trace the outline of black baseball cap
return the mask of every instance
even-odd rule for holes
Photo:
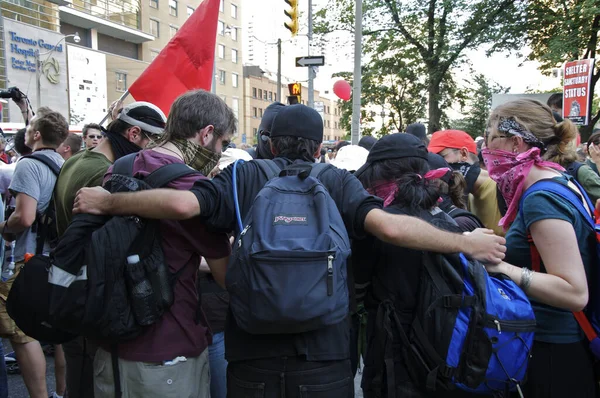
[[[271,127],[271,137],[291,136],[304,138],[313,140],[320,143],[323,139],[323,120],[319,113],[310,107],[300,104],[293,104],[295,105],[284,106],[275,117]]]
[[[366,164],[357,171],[354,175],[359,175],[374,162],[385,160],[414,157],[421,158],[428,161],[428,151],[422,141],[413,135],[402,133],[396,133],[385,136],[377,141],[369,153]]]
[[[285,105],[279,102],[274,102],[267,106],[264,111],[258,130],[259,133],[265,131],[270,133],[271,131],[273,122],[276,116]]]

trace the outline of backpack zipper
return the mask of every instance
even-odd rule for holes
[[[485,325],[486,327],[495,328],[498,332],[498,334],[501,334],[503,330],[511,332],[530,332],[535,330],[536,324],[535,320],[521,321],[511,321],[507,320],[505,321],[499,320],[492,316],[488,315],[486,318]]]
[[[247,232],[250,229],[251,225],[249,224],[241,231],[240,236],[238,242],[238,250],[241,247],[242,243],[242,238]]]
[[[333,294],[333,265],[334,255],[330,254],[328,257],[327,270],[327,290],[328,296],[334,295]]]

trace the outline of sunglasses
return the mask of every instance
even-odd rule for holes
[[[92,139],[101,139],[104,137],[101,135],[87,135],[87,138]]]
[[[155,146],[157,141],[161,138],[161,135],[159,134],[152,134],[142,131],[143,135],[150,141],[151,146]]]

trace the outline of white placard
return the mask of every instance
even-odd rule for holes
[[[70,125],[81,126],[88,123],[99,123],[106,114],[108,105],[107,102],[107,91],[106,58],[105,54],[92,50],[71,45],[67,45],[67,51],[69,84],[70,120]]]

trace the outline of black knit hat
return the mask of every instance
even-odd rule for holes
[[[424,124],[418,123],[414,123],[409,125],[408,125],[406,129],[406,133],[409,134],[413,135],[421,140],[426,139],[426,128]]]

